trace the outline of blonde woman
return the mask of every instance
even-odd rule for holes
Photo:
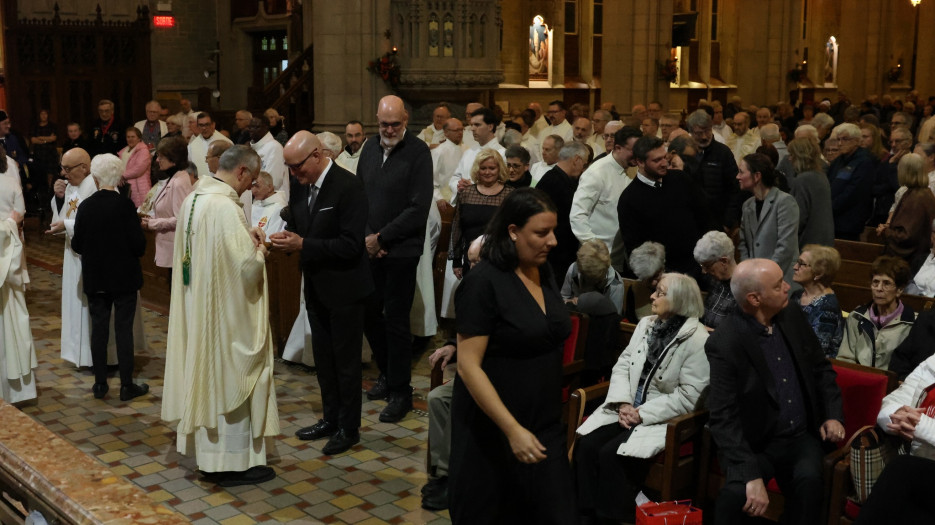
[[[514,189],[505,184],[509,177],[503,157],[497,151],[490,149],[483,149],[477,154],[471,170],[471,179],[474,184],[466,188],[459,194],[452,225],[449,254],[455,276],[460,280],[469,265],[467,259],[467,253],[470,242],[484,233],[487,224],[503,201]]]

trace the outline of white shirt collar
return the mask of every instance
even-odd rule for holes
[[[637,179],[649,186],[654,187],[656,186],[656,181],[650,179],[638,171],[637,174]]]

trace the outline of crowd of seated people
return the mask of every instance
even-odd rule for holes
[[[773,473],[761,455],[805,434],[827,441],[842,441],[840,401],[824,370],[770,395],[789,395],[788,405],[767,418],[793,418],[773,435],[753,433],[754,420],[724,424],[725,410],[741,415],[748,408],[727,403],[728,387],[756,399],[762,385],[738,385],[735,350],[753,347],[790,364],[762,363],[757,372],[786,380],[797,375],[793,367],[832,358],[909,375],[935,351],[912,308],[899,299],[904,293],[935,296],[935,161],[933,99],[895,106],[870,100],[858,107],[843,98],[836,103],[760,106],[702,101],[691,111],[665,111],[658,102],[635,106],[628,115],[607,102],[593,111],[555,99],[544,108],[535,102],[513,113],[471,102],[461,122],[446,103],[434,107],[432,123],[420,133],[404,130],[409,117],[383,122],[371,146],[356,119],[347,124],[344,149],[334,135],[326,137],[327,157],[373,185],[373,161],[363,152],[397,145],[383,135],[391,128],[429,151],[419,158],[432,164],[432,193],[420,177],[416,204],[371,203],[371,209],[386,210],[379,227],[368,223],[366,248],[374,267],[416,263],[426,231],[423,197],[453,229],[451,238],[437,243],[448,255],[445,316],[456,319],[448,356],[458,347],[458,381],[449,388],[451,419],[445,421],[452,458],[432,462],[438,477],[453,480],[433,483],[426,492],[426,506],[437,510],[450,501],[455,522],[470,522],[480,512],[463,496],[473,474],[501,479],[507,489],[536,468],[577,478],[577,504],[542,513],[546,522],[577,512],[590,519],[632,520],[632,504],[646,462],[662,445],[654,427],[679,414],[707,406],[731,491],[744,484],[748,496],[735,511],[759,516],[766,510],[761,478]],[[568,332],[563,320],[569,310],[621,316],[636,327],[609,379],[612,394],[578,433],[584,435],[571,466],[556,461],[555,406],[549,402],[530,420],[524,386],[546,389],[554,386],[556,369],[534,340],[556,350]],[[118,130],[129,139],[123,154],[131,199],[153,215],[141,224],[156,235],[156,264],[171,268],[181,202],[203,178],[215,172],[224,137],[209,114],[189,111],[172,123],[196,124],[190,137],[173,136],[144,120],[145,129]],[[289,182],[308,160],[284,168],[282,123],[246,116],[233,135],[260,153],[267,188],[289,200]],[[883,255],[870,263],[865,304],[843,314],[835,280],[846,262],[834,248],[835,240],[858,241],[876,230]],[[409,384],[381,376],[367,397],[390,400],[386,421],[399,421],[412,405]],[[511,358],[526,359],[543,374],[525,385],[511,384],[498,367]],[[395,304],[393,294],[434,297],[433,282],[387,279],[385,302]],[[508,311],[528,322],[539,308],[545,325],[513,330],[491,315]],[[469,245],[484,233],[495,242],[480,252],[481,263],[470,271]],[[503,465],[479,463],[476,455],[495,445]],[[752,336],[743,342],[718,330],[726,324]],[[709,381],[722,381],[712,404],[703,403]],[[156,158],[151,176],[140,159],[148,146]],[[420,210],[398,223],[394,213],[408,205]],[[739,499],[731,492],[711,512],[723,511]],[[607,483],[628,487],[626,496],[604,493]],[[405,188],[374,196],[405,201]],[[568,488],[561,483],[543,487],[543,495]],[[400,342],[413,336],[403,330],[390,334]],[[500,501],[504,513],[513,513],[512,502]],[[248,225],[252,204],[243,202]],[[483,427],[496,437],[470,430]]]

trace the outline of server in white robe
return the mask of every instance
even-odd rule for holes
[[[249,188],[260,171],[260,157],[247,146],[233,146],[221,156],[218,172],[214,177],[202,178],[183,203],[179,215],[173,255],[173,273],[162,409],[162,420],[177,423],[177,450],[184,455],[194,454],[198,469],[206,473],[206,479],[225,487],[265,482],[275,477],[275,471],[266,465],[266,438],[278,435],[280,431],[273,377],[273,348],[269,322],[269,302],[265,265],[266,250],[262,230],[249,229],[240,208],[239,195]]]
[[[283,157],[283,146],[272,135],[269,131],[269,123],[267,118],[253,117],[248,125],[247,130],[251,137],[251,146],[259,155],[262,160],[262,170],[270,174],[272,178],[275,190],[282,193],[287,203],[290,190],[290,178]]]
[[[37,366],[37,359],[29,324],[29,316],[24,298],[26,269],[23,260],[23,246],[20,234],[23,215],[13,210],[7,217],[0,220],[0,397],[12,404],[36,398],[37,394],[35,382],[34,370]]]
[[[285,222],[281,217],[282,210],[287,204],[282,193],[274,189],[272,177],[266,171],[261,171],[252,189],[253,199],[251,217],[251,226],[262,228],[267,236],[283,231],[285,227]]]

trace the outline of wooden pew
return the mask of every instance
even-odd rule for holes
[[[25,520],[24,512],[39,511],[48,523],[61,525],[136,523],[157,523],[163,525],[174,525],[191,523],[189,519],[152,500],[146,492],[126,479],[113,473],[108,467],[78,449],[5,401],[0,400],[0,472],[0,524],[21,525]]]
[[[301,276],[298,253],[287,254],[282,252],[272,251],[267,258],[266,264],[269,296],[270,320],[273,342],[279,353],[281,353],[298,313],[302,274]],[[167,316],[169,311],[171,288],[168,269],[157,267],[154,262],[155,247],[154,242],[155,236],[154,232],[146,231],[147,250],[141,261],[143,276],[143,286],[140,294],[146,306]]]
[[[858,286],[835,282],[832,286],[841,308],[843,312],[851,312],[858,306],[864,305],[868,303],[872,300],[872,294],[868,285]],[[906,294],[902,294],[900,298],[902,302],[913,309],[917,313],[930,309],[935,303],[935,299],[927,297]]]
[[[834,248],[839,252],[841,259],[844,259],[870,263],[877,257],[883,254],[884,245],[875,243],[851,241],[839,239],[835,239],[834,244]]]
[[[871,280],[870,272],[871,270],[871,263],[857,260],[842,259],[841,266],[834,279],[834,283],[840,283],[857,286],[861,286],[869,289],[869,284]]]

